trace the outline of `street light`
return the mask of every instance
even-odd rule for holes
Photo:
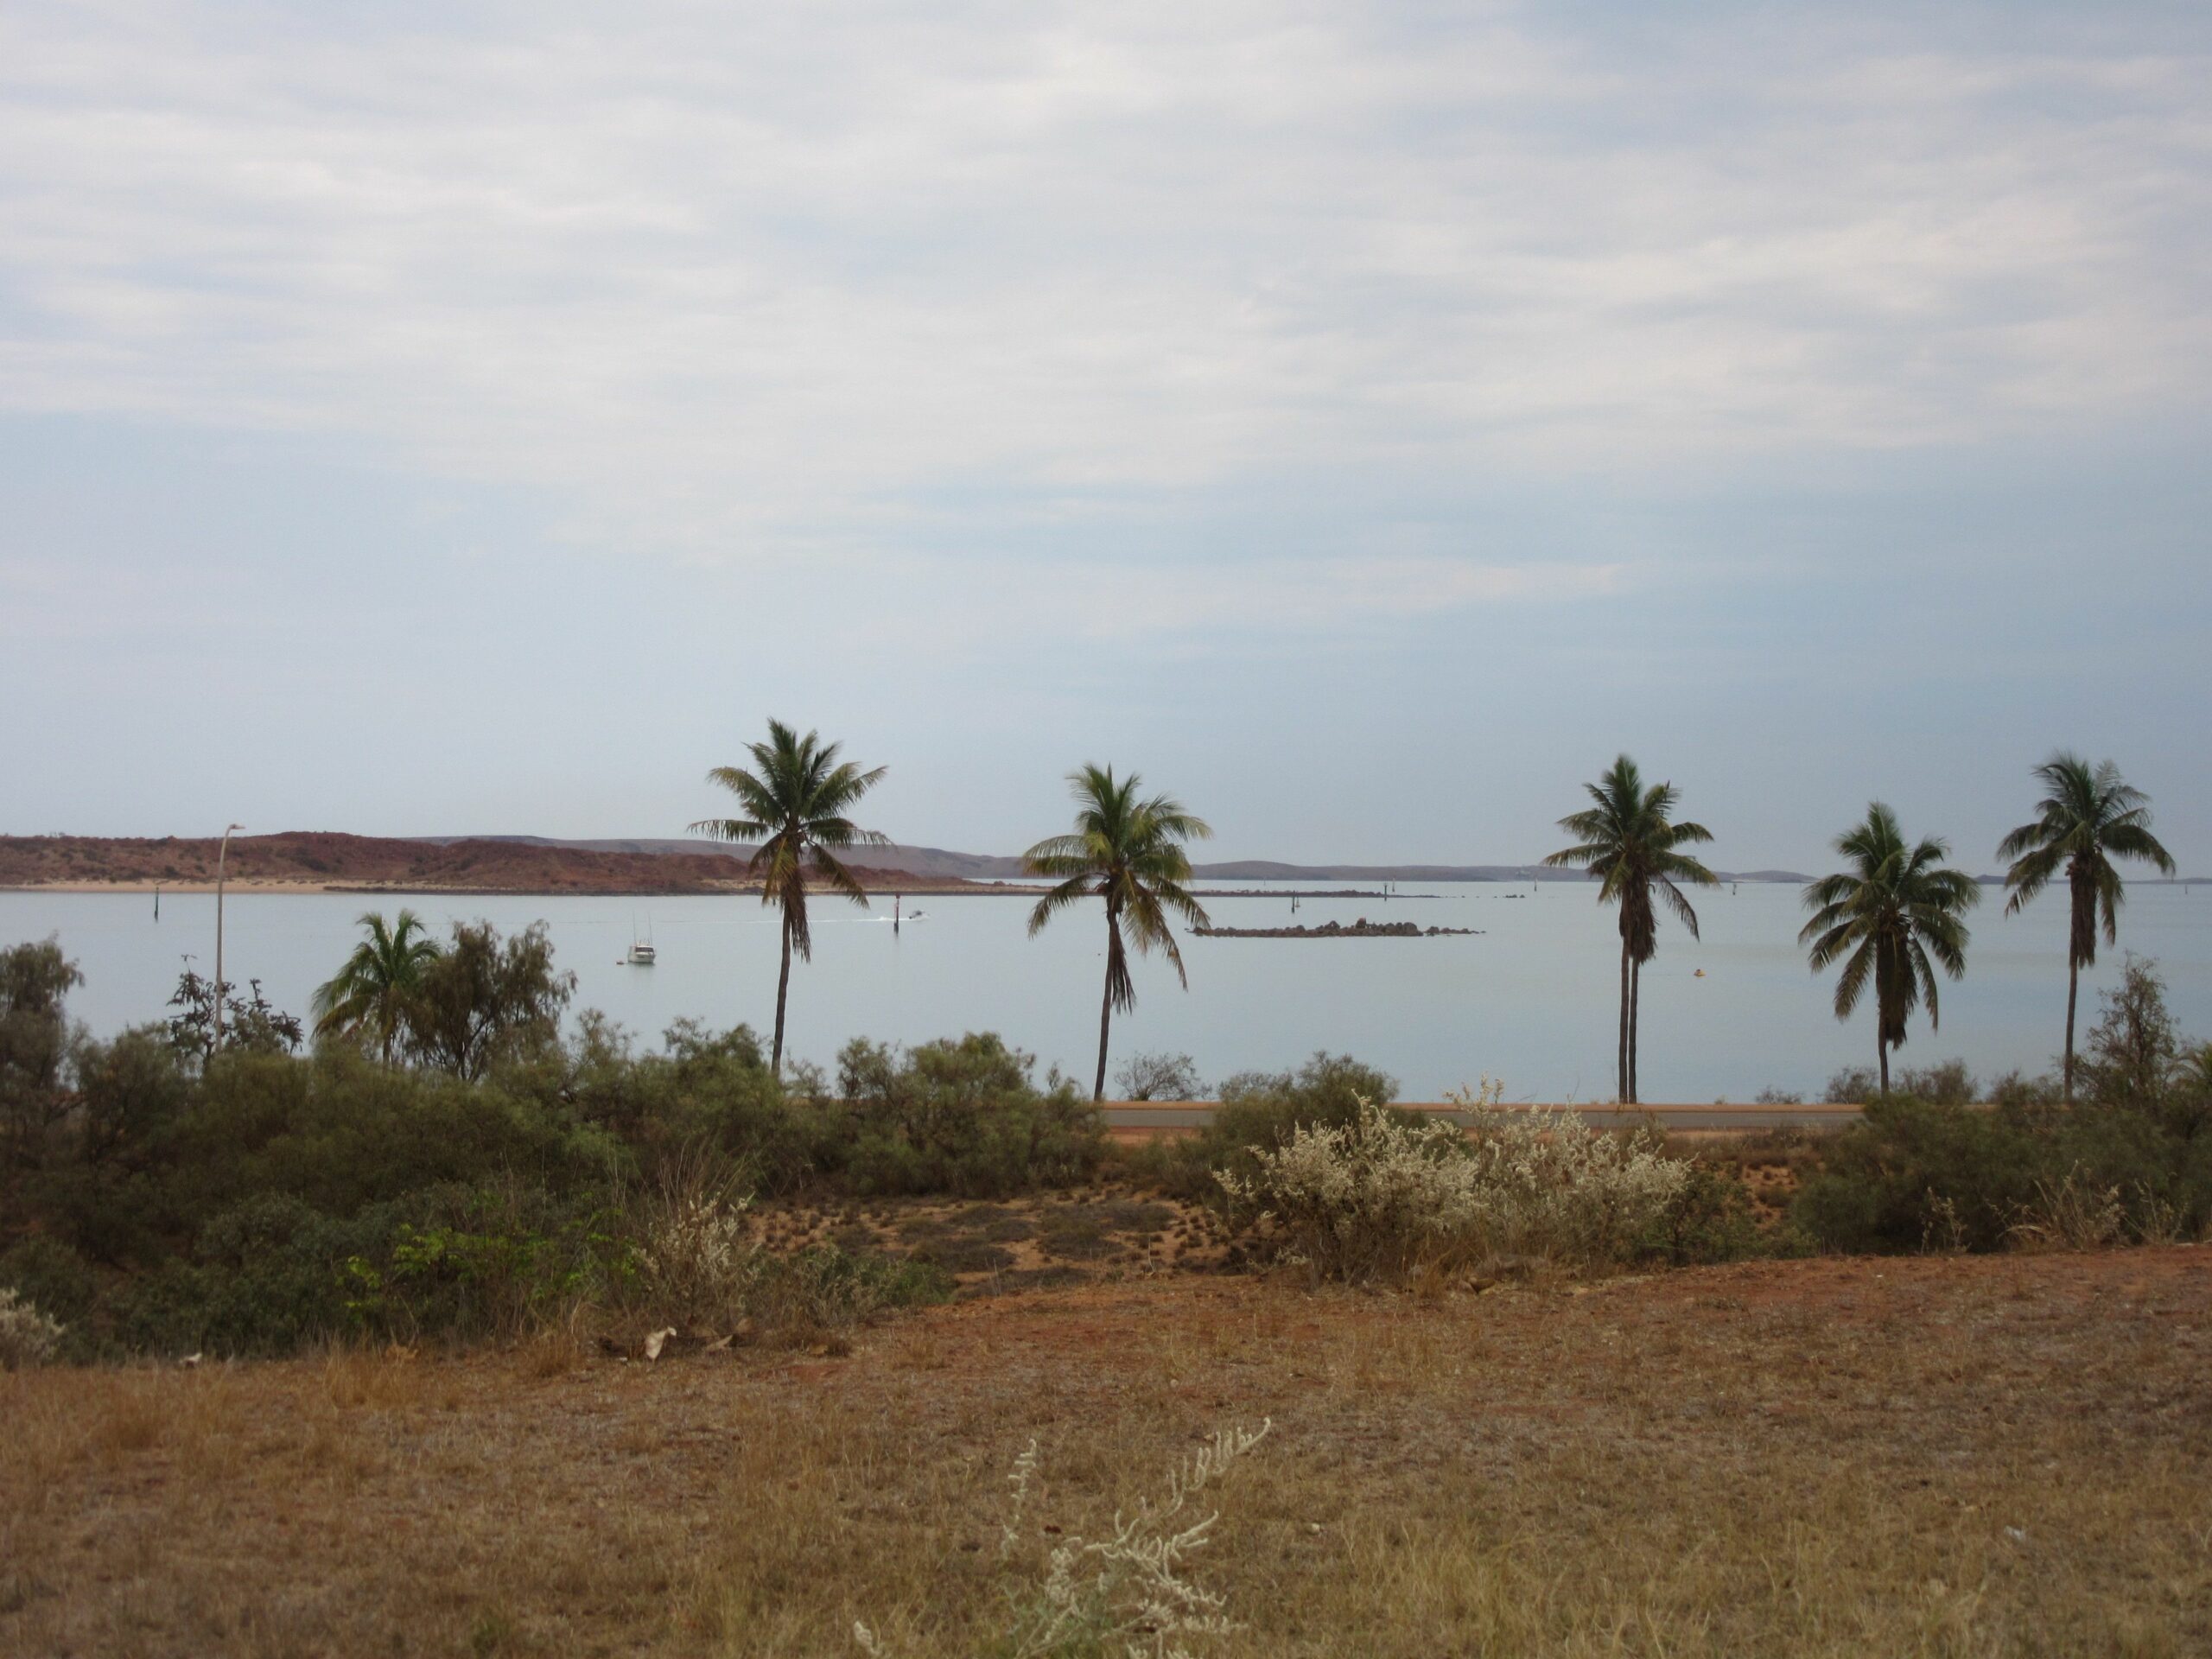
[[[217,896],[217,931],[213,996],[214,1005],[213,1038],[210,1047],[210,1058],[219,1049],[222,1033],[223,1003],[225,988],[223,975],[223,898],[227,843],[231,835],[244,829],[243,824],[232,823],[226,827],[219,849]]]

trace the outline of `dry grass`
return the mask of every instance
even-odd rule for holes
[[[755,1355],[621,1366],[556,1344],[459,1360],[391,1351],[245,1366],[0,1376],[0,1652],[20,1655],[848,1653],[856,1616],[906,1655],[974,1654],[1003,1611],[994,1548],[1007,1469],[1033,1435],[1041,1451],[1031,1518],[1091,1530],[1219,1423],[1274,1418],[1274,1433],[1217,1493],[1222,1519],[1197,1576],[1227,1594],[1251,1654],[2202,1654],[2212,1638],[2212,1250],[2178,1249],[2088,1255],[1768,1263],[1443,1300],[1306,1293],[1283,1281],[1186,1275],[970,1300],[865,1332],[842,1361]]]

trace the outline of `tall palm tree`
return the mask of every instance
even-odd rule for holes
[[[2070,894],[2069,969],[2063,1069],[2065,1099],[2071,1102],[2075,1066],[2075,1036],[2080,970],[2094,963],[2100,911],[2106,944],[2115,944],[2117,911],[2124,901],[2124,886],[2111,862],[2113,857],[2139,859],[2171,875],[2176,863],[2150,830],[2149,797],[2125,783],[2112,760],[2092,766],[2081,756],[2062,751],[2033,770],[2046,789],[2036,819],[2012,830],[1999,844],[1998,856],[2012,861],[2006,875],[2007,915],[2018,912],[2064,867]]]
[[[760,842],[747,863],[748,874],[762,881],[762,904],[781,906],[781,959],[771,1065],[779,1076],[785,1035],[786,1000],[792,956],[811,959],[806,884],[810,875],[866,907],[868,897],[858,880],[834,854],[854,846],[887,844],[887,836],[855,826],[845,813],[886,774],[884,766],[866,772],[837,759],[842,745],[822,742],[813,730],[800,738],[791,728],[771,718],[768,741],[747,745],[754,767],[720,766],[707,776],[736,795],[746,817],[694,822],[690,832],[740,843]]]
[[[1125,952],[1124,929],[1141,953],[1161,948],[1187,989],[1187,975],[1167,921],[1171,910],[1195,926],[1208,926],[1210,918],[1185,887],[1192,875],[1181,842],[1211,836],[1211,828],[1165,794],[1140,799],[1138,774],[1117,780],[1111,768],[1086,765],[1068,777],[1078,809],[1074,832],[1039,842],[1023,855],[1027,873],[1059,880],[1032,911],[1028,931],[1033,938],[1058,912],[1090,895],[1103,897],[1108,930],[1108,948],[1094,1100],[1103,1098],[1112,1013],[1134,1007],[1135,995]]]
[[[1844,959],[1834,999],[1838,1020],[1848,1019],[1872,981],[1877,1009],[1880,1089],[1889,1093],[1889,1052],[1906,1041],[1906,1020],[1924,998],[1932,1030],[1940,1025],[1936,964],[1955,981],[1963,976],[1969,933],[1960,918],[1980,900],[1980,890],[1970,875],[1942,865],[1949,851],[1947,842],[1931,836],[1909,847],[1891,809],[1878,801],[1871,804],[1865,821],[1837,838],[1834,845],[1853,867],[1810,883],[1804,890],[1805,905],[1815,912],[1799,934],[1815,974]]]
[[[1719,879],[1700,861],[1678,849],[1713,840],[1710,831],[1699,823],[1669,822],[1680,794],[1669,783],[1645,786],[1635,761],[1624,753],[1596,783],[1584,785],[1594,805],[1559,820],[1560,828],[1578,837],[1578,842],[1544,859],[1547,867],[1584,868],[1601,881],[1599,901],[1620,905],[1621,994],[1618,1041],[1618,1098],[1625,1104],[1637,1100],[1637,1062],[1641,966],[1656,955],[1657,919],[1652,899],[1655,887],[1694,938],[1700,934],[1697,916],[1677,883],[1717,887]]]
[[[424,971],[442,957],[442,948],[413,910],[402,908],[390,925],[380,912],[364,912],[358,922],[367,932],[334,977],[313,993],[315,1037],[359,1037],[376,1043],[382,1062],[390,1064],[409,999],[419,989]]]

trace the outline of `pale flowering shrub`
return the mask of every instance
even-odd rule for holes
[[[65,1333],[65,1327],[22,1297],[13,1287],[0,1287],[0,1370],[27,1369],[46,1363],[53,1358]]]
[[[1503,1111],[1500,1086],[1486,1078],[1480,1089],[1453,1096],[1471,1120],[1467,1129],[1448,1120],[1418,1122],[1363,1099],[1357,1120],[1339,1126],[1301,1126],[1282,1147],[1258,1152],[1256,1173],[1217,1173],[1217,1179],[1243,1219],[1277,1250],[1329,1278],[1402,1280],[1420,1269],[1457,1267],[1504,1255],[1541,1256],[1579,1264],[1618,1261],[1682,1193],[1691,1173],[1688,1161],[1665,1157],[1655,1136],[1596,1133],[1573,1113]]]
[[[1471,1115],[1466,1137],[1484,1210],[1483,1227],[1491,1250],[1588,1263],[1611,1262],[1628,1257],[1640,1238],[1682,1195],[1693,1175],[1691,1160],[1666,1156],[1661,1135],[1647,1128],[1626,1132],[1594,1130],[1572,1110],[1508,1111],[1499,1109],[1499,1089],[1486,1080],[1481,1091],[1459,1090],[1452,1098]]]
[[[634,1256],[639,1287],[656,1316],[696,1323],[725,1320],[737,1316],[762,1271],[760,1251],[752,1239],[748,1213],[753,1198],[713,1179],[696,1163],[673,1171],[650,1207]]]
[[[1258,1428],[1218,1429],[1198,1451],[1170,1471],[1164,1497],[1141,1502],[1134,1514],[1116,1513],[1109,1534],[1097,1538],[1055,1536],[1056,1528],[1029,1534],[1024,1525],[1039,1460],[1034,1440],[1016,1461],[1009,1477],[1010,1503],[998,1554],[1010,1573],[1028,1574],[1031,1580],[1008,1586],[1009,1624],[990,1651],[1014,1659],[1075,1659],[1111,1655],[1125,1659],[1196,1659],[1243,1627],[1228,1615],[1224,1597],[1186,1578],[1190,1556],[1205,1546],[1217,1515],[1192,1515],[1190,1502],[1267,1436],[1272,1422],[1264,1419]],[[891,1659],[893,1648],[866,1623],[855,1623],[855,1641],[871,1659]]]

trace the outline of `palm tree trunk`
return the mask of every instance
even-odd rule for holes
[[[1878,1026],[1878,1053],[1879,1073],[1879,1092],[1885,1099],[1890,1092],[1888,1058],[1889,1045],[1886,1039],[1881,1036]]]
[[[786,912],[782,930],[781,966],[778,988],[771,1070],[780,1079],[780,1060],[785,1038],[786,998],[791,957],[791,937],[790,918]]]
[[[1102,1101],[1107,1066],[1113,984],[1112,963],[1113,953],[1109,938],[1109,963],[1105,987],[1102,1000],[1099,1051],[1094,1087],[1094,1103]]]
[[[1628,1100],[1633,1104],[1640,1099],[1637,1065],[1640,1009],[1640,962],[1631,966],[1630,1014],[1627,1046]]]
[[[2071,1105],[2074,1096],[2075,1023],[2078,993],[2079,963],[2070,960],[2063,1065],[2063,1096],[2065,1103]]]
[[[1629,1019],[1630,999],[1630,955],[1629,944],[1624,937],[1622,947],[1621,972],[1621,991],[1617,1049],[1617,1100],[1624,1105],[1630,1099],[1628,1062]]]

